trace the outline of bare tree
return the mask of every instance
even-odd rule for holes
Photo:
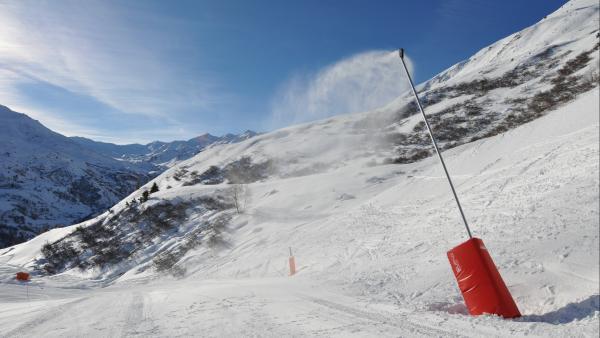
[[[239,214],[244,212],[250,200],[251,196],[250,190],[246,184],[233,184],[229,191],[237,212]]]

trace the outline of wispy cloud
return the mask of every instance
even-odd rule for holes
[[[272,106],[272,127],[278,127],[290,124],[309,121],[345,113],[367,111],[384,106],[409,88],[397,52],[383,51],[368,51],[344,59],[311,74],[295,74],[288,82],[283,85],[273,99]],[[407,58],[409,67],[412,70],[412,63]]]
[[[86,96],[110,110],[139,119],[159,119],[168,126],[183,124],[178,113],[194,111],[206,111],[232,98],[220,93],[217,79],[208,72],[191,72],[180,62],[181,56],[186,54],[186,42],[181,40],[174,42],[172,38],[185,32],[185,22],[157,18],[139,8],[132,8],[109,2],[91,1],[35,1],[21,0],[0,3],[0,71],[2,75],[0,82],[0,103],[16,108],[35,108],[36,112],[24,112],[36,115],[42,120],[53,121],[59,126],[60,111],[44,109],[43,105],[35,104],[29,94],[22,90],[24,84],[58,87],[69,93]]]

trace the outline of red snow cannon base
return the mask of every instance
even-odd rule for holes
[[[482,240],[478,238],[472,238],[447,252],[449,261],[470,314],[472,315],[493,314],[508,318],[520,317],[521,315],[508,289],[502,279]]]

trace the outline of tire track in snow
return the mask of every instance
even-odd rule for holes
[[[125,312],[125,321],[122,328],[122,336],[136,335],[141,334],[138,330],[141,324],[143,318],[144,304],[142,296],[139,291],[132,294],[132,298]]]
[[[14,329],[4,333],[0,333],[0,337],[16,337],[31,336],[31,330],[48,322],[64,314],[67,310],[80,303],[86,301],[89,297],[83,297],[57,306],[52,309],[53,310],[42,309],[44,312],[40,315],[33,318],[27,321]]]
[[[126,312],[126,316],[121,336],[143,336],[145,337],[151,335],[153,336],[160,335],[158,327],[154,321],[147,305],[147,299],[143,296],[141,292],[134,292],[131,301],[128,306]]]
[[[297,295],[301,298],[324,307],[358,318],[367,320],[381,324],[394,327],[402,330],[402,332],[409,332],[414,335],[414,334],[431,337],[431,336],[442,337],[465,337],[457,333],[426,325],[416,323],[410,320],[406,315],[396,314],[395,317],[391,317],[378,313],[370,312],[358,309],[352,308],[348,306],[322,299],[317,298],[306,295]]]

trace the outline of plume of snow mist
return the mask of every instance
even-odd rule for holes
[[[346,113],[366,111],[382,107],[409,89],[408,83],[397,52],[383,51],[369,51],[354,55],[324,68],[313,74],[293,76],[278,92],[272,103],[272,127],[281,127],[286,125],[310,121]],[[412,62],[405,56],[408,67],[412,71]]]

